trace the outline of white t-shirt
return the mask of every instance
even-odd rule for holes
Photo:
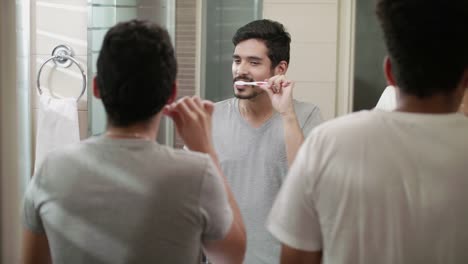
[[[394,86],[387,86],[383,93],[382,94],[375,108],[378,109],[389,111],[393,111],[396,107],[396,91]]]
[[[293,248],[309,251],[323,251],[324,263],[373,264],[468,263],[468,119],[460,114],[437,115],[404,113],[375,110],[355,113],[324,124],[313,131],[300,150],[272,209],[267,226],[269,230],[277,239]]]

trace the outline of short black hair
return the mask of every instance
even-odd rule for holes
[[[167,102],[172,92],[173,85],[176,79],[177,65],[173,47],[168,32],[158,25],[147,21],[133,20],[117,24],[108,31],[104,38],[97,62],[97,84],[108,118],[108,122],[115,126],[126,126],[148,120],[161,110]]]
[[[272,63],[272,68],[276,67],[283,60],[289,64],[290,56],[290,45],[291,39],[290,35],[282,24],[278,22],[266,19],[256,20],[249,23],[238,29],[232,39],[234,46],[243,41],[250,39],[256,39],[264,41],[265,44],[268,50],[268,56]]]
[[[468,0],[377,0],[377,15],[382,26],[397,85],[403,93],[416,96],[420,98],[424,98],[439,94],[449,94],[456,90],[464,72],[468,66]]]

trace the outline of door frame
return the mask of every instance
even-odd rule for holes
[[[337,68],[336,96],[335,111],[337,116],[343,115],[352,112],[353,108],[354,82],[354,65],[355,43],[356,0],[340,0],[338,3],[338,23]]]

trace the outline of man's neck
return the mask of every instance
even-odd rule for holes
[[[400,92],[398,95],[397,105],[398,104],[396,111],[405,112],[415,113],[436,114],[445,114],[454,113],[458,111],[461,102],[460,98],[454,95],[449,95],[441,94],[422,99],[412,95],[407,95]]]
[[[161,116],[161,113],[149,120],[145,122],[141,122],[127,126],[114,126],[109,124],[106,130],[106,136],[113,138],[123,138],[142,139],[152,141],[156,140],[158,133]]]
[[[251,99],[239,99],[239,111],[244,119],[249,122],[252,126],[256,127],[260,126],[273,115],[274,111],[270,99],[266,93],[263,93]]]

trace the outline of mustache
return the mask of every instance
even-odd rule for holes
[[[237,81],[242,81],[251,82],[255,81],[254,79],[247,76],[238,76],[233,79],[233,83]]]

